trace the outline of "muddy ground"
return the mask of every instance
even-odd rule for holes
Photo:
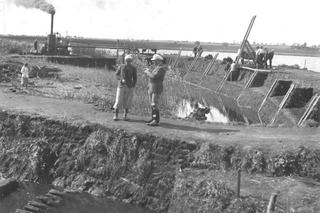
[[[78,91],[74,87],[80,83],[68,82],[58,82],[51,78],[40,79],[36,78],[36,85],[41,85],[45,88],[37,88],[37,94],[33,89],[12,91],[10,82],[0,86],[0,171],[5,177],[42,183],[89,192],[97,196],[106,196],[126,202],[139,205],[160,212],[265,212],[270,195],[279,190],[276,212],[319,212],[320,176],[320,132],[318,128],[272,128],[237,125],[227,125],[167,119],[163,118],[160,127],[154,128],[145,125],[146,116],[131,115],[129,122],[122,121],[113,122],[111,113],[96,110],[92,104],[83,103],[83,99],[68,99],[66,95],[45,97],[40,93],[48,86],[66,85],[69,91]],[[241,198],[236,198],[236,180],[238,168],[242,170]]]
[[[43,183],[52,183],[59,186],[83,190],[101,196],[113,196],[121,200],[143,206],[161,212],[200,212],[212,212],[212,208],[219,212],[262,212],[266,207],[268,198],[273,191],[281,190],[278,206],[279,213],[292,208],[297,210],[305,207],[306,203],[316,213],[319,209],[318,199],[320,174],[319,163],[320,149],[318,140],[320,133],[317,129],[265,128],[193,123],[185,121],[175,121],[164,119],[160,128],[147,127],[143,122],[144,117],[132,116],[130,122],[113,123],[111,114],[94,110],[91,105],[75,101],[69,101],[1,92],[1,147],[1,172],[6,176]],[[236,171],[239,167],[243,169],[242,179],[241,200],[236,199],[235,191]]]

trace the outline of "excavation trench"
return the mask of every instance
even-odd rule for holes
[[[51,184],[60,189],[72,189],[102,197],[111,197],[121,201],[159,212],[200,212],[212,212],[213,208],[217,212],[249,212],[254,211],[261,212],[266,207],[268,198],[261,195],[247,195],[237,199],[233,182],[236,176],[232,173],[240,167],[244,173],[243,177],[257,174],[264,176],[284,177],[294,175],[310,178],[315,181],[320,181],[320,150],[301,147],[291,150],[286,150],[275,152],[257,147],[248,147],[232,144],[225,145],[212,143],[208,141],[201,141],[174,139],[147,134],[133,133],[122,129],[108,128],[102,125],[86,123],[72,123],[31,115],[2,111],[0,115],[0,171],[5,178],[15,178],[19,181],[26,181],[42,184]],[[318,208],[317,204],[311,200],[310,205]],[[297,204],[292,201],[292,208],[298,208]],[[278,209],[282,209],[280,201]]]

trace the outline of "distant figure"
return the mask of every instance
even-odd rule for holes
[[[153,49],[150,50],[155,54],[157,53],[157,49],[153,48]]]
[[[38,43],[37,38],[34,42],[34,49],[37,54],[38,52]]]
[[[48,47],[49,48],[48,46],[48,42],[45,42],[44,47],[46,53],[50,52],[49,51]]]
[[[269,68],[272,69],[272,62],[274,55],[274,50],[272,49],[270,50],[268,50],[266,54],[265,61],[265,66],[268,70],[268,60],[269,62]]]
[[[212,60],[213,58],[214,57],[210,54],[209,54],[203,58],[205,58],[205,60]]]
[[[264,62],[265,54],[265,50],[264,52],[262,45],[261,47],[257,46],[256,49],[257,49],[256,52],[256,57],[255,61],[256,59],[257,68],[259,69],[264,68]]]
[[[28,86],[29,72],[29,67],[28,63],[25,63],[21,69],[21,86],[26,88],[27,90]]]
[[[225,64],[225,66],[224,70],[227,71],[230,69],[232,62],[233,64],[233,59],[230,57],[225,57],[227,58],[223,58],[223,59],[221,63],[221,64]]]
[[[200,58],[203,52],[203,50],[202,46],[201,46],[199,41],[196,41],[195,44],[196,45],[193,49],[194,57],[199,56]]]
[[[68,43],[68,45],[67,49],[68,55],[73,55],[73,50],[70,43]]]

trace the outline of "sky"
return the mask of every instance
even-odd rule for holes
[[[320,20],[319,3],[315,0],[216,0],[48,0],[56,9],[54,31],[66,35],[94,38],[133,39],[166,40],[218,42],[240,42],[244,35],[253,15],[257,16],[249,38],[249,42],[270,43],[285,43],[290,45],[296,43],[301,44],[305,42],[309,45],[320,45],[320,29],[317,22]],[[47,35],[50,31],[50,15],[38,9],[29,9],[13,4],[13,0],[0,0],[0,34],[35,35]]]

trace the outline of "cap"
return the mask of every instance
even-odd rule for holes
[[[133,56],[130,54],[125,56],[125,60],[133,60]]]
[[[162,62],[163,58],[163,57],[158,54],[154,54],[152,58],[150,59],[153,60],[161,60]]]

